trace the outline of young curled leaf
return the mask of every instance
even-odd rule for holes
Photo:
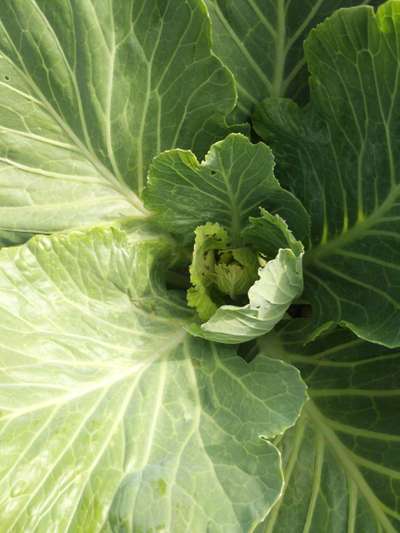
[[[272,215],[263,210],[260,217],[249,220],[251,225],[244,235],[248,242],[258,246],[262,265],[258,271],[258,279],[254,278],[248,289],[248,303],[241,306],[229,304],[217,307],[217,303],[213,300],[213,306],[208,305],[211,292],[202,292],[203,300],[198,297],[207,284],[202,284],[196,293],[197,301],[195,306],[201,320],[208,320],[202,324],[191,324],[188,329],[193,335],[217,342],[232,344],[247,342],[268,332],[284,317],[289,307],[303,292],[303,271],[302,267],[303,251],[302,244],[296,240],[284,221],[280,217]],[[257,257],[249,248],[244,248],[240,255],[252,254]],[[194,302],[193,292],[189,291],[189,304]],[[251,273],[250,262],[247,267],[247,275]],[[273,259],[269,259],[277,248],[277,254]],[[199,228],[196,232],[196,239],[199,234]],[[219,225],[206,225],[210,227]],[[266,255],[266,260],[261,258]],[[195,256],[197,250],[195,244]],[[206,309],[207,313],[202,312]]]
[[[190,267],[190,278],[192,285],[187,294],[187,301],[189,306],[195,308],[200,319],[206,321],[217,311],[218,306],[222,304],[226,295],[234,301],[238,297],[245,295],[257,277],[257,268],[258,264],[256,254],[249,249],[243,248],[233,249],[230,245],[230,239],[227,231],[219,223],[208,223],[197,228],[195,232],[195,240],[192,263]]]

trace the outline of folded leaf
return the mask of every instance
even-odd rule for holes
[[[0,243],[23,241],[33,233],[47,233],[127,216],[144,216],[143,206],[131,189],[140,194],[143,188],[149,163],[154,156],[163,150],[177,146],[190,148],[201,156],[212,143],[230,130],[225,124],[225,116],[235,105],[235,91],[231,74],[210,51],[208,18],[200,0],[189,0],[182,3],[136,0],[100,2],[80,1],[15,0],[3,3],[0,15]]]
[[[35,237],[25,246],[0,251],[0,318],[1,352],[0,390],[2,450],[0,485],[1,528],[5,531],[79,531],[148,531],[247,532],[263,519],[282,491],[281,456],[273,445],[258,437],[271,438],[295,423],[305,398],[305,388],[296,369],[287,364],[261,356],[248,365],[230,348],[215,345],[186,335],[181,323],[188,318],[187,306],[164,288],[157,267],[167,265],[170,241],[144,228],[128,237],[118,230],[102,229],[53,237]]]
[[[365,342],[344,329],[331,333],[304,348],[302,331],[299,324],[300,332],[286,328],[279,335],[271,334],[265,338],[264,353],[284,360],[299,367],[309,387],[310,398],[296,427],[277,440],[283,455],[285,479],[285,493],[270,514],[264,525],[257,528],[257,533],[298,533],[309,532],[346,533],[350,532],[375,533],[381,532],[394,533],[400,531],[400,505],[399,490],[400,468],[400,427],[397,420],[400,407],[400,352]]]
[[[278,211],[287,221],[298,239],[307,239],[309,230],[309,217],[301,203],[289,192],[284,190],[274,176],[274,160],[271,150],[264,143],[253,144],[241,134],[231,134],[225,140],[215,143],[211,148],[204,161],[200,163],[192,152],[180,150],[167,151],[154,159],[149,172],[149,182],[144,194],[145,206],[156,214],[157,220],[163,228],[183,239],[190,239],[196,227],[209,222],[217,222],[227,229],[234,245],[239,245],[241,232],[248,224],[249,215],[257,215],[259,206],[264,206],[270,211]]]
[[[200,326],[193,325],[188,329],[193,335],[217,342],[229,344],[234,344],[246,342],[262,335],[272,330],[275,325],[282,319],[292,302],[301,295],[303,289],[302,266],[302,257],[297,256],[290,250],[280,250],[277,257],[271,261],[259,271],[259,278],[250,289],[248,295],[250,303],[242,307],[227,305],[220,306],[209,320]]]
[[[285,101],[269,100],[261,107],[256,118],[256,129],[273,145],[279,164],[281,182],[299,197],[311,214],[313,248],[307,251],[304,264],[306,288],[305,295],[313,305],[316,332],[333,322],[346,325],[362,338],[394,347],[400,345],[400,209],[400,170],[396,154],[400,151],[399,123],[400,119],[400,84],[397,72],[400,59],[400,2],[392,1],[382,6],[375,15],[372,8],[362,7],[339,11],[313,31],[306,43],[306,53],[311,74],[312,99],[309,107],[302,109]]]
[[[257,250],[269,258],[275,256],[277,252],[280,248],[289,248],[298,256],[304,251],[302,243],[295,239],[294,235],[289,229],[285,221],[278,215],[273,215],[264,209],[260,209],[261,216],[251,218],[250,223],[243,232],[243,238],[246,244],[250,244]]]
[[[360,4],[379,4],[379,1],[341,0],[245,0],[235,1],[205,0],[211,16],[213,44],[214,51],[230,69],[234,73],[238,86],[239,100],[238,105],[240,117],[247,118],[251,113],[255,105],[268,96],[280,97],[289,96],[304,101],[307,94],[307,74],[303,52],[303,42],[309,31],[326,17],[339,8]]]
[[[193,335],[217,342],[231,344],[247,342],[272,330],[277,323],[282,319],[293,301],[301,295],[303,290],[303,277],[302,270],[303,248],[300,242],[296,241],[284,221],[277,216],[273,216],[264,211],[261,219],[251,219],[252,227],[244,233],[249,242],[260,245],[259,251],[268,255],[272,249],[276,253],[271,243],[280,244],[284,242],[292,244],[292,248],[280,249],[274,259],[267,258],[265,266],[259,269],[259,278],[250,288],[248,292],[249,303],[242,307],[231,305],[223,305],[218,308],[208,321],[202,324],[192,324],[188,329]],[[263,245],[264,238],[267,244]]]

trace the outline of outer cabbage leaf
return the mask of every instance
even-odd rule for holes
[[[268,96],[279,97],[288,96],[304,101],[307,94],[307,75],[303,50],[303,42],[309,31],[326,17],[339,8],[363,4],[378,5],[380,1],[346,0],[243,0],[238,1],[214,0],[205,0],[211,16],[213,44],[214,51],[233,72],[238,86],[239,99],[238,106],[239,116],[246,117],[250,115],[255,105]]]
[[[359,337],[393,347],[400,345],[400,169],[396,155],[400,149],[399,123],[400,117],[400,85],[398,71],[400,56],[400,2],[392,1],[380,7],[376,15],[370,6],[340,11],[313,31],[306,43],[306,53],[311,73],[312,98],[310,107],[301,109],[289,102],[267,101],[258,112],[256,127],[272,144],[279,160],[281,181],[299,197],[311,214],[313,248],[307,252],[305,259],[306,297],[313,303],[315,320],[314,329],[324,327],[331,321],[349,326]]]
[[[247,226],[249,217],[258,213],[258,207],[263,206],[272,212],[277,211],[288,221],[290,227],[299,239],[307,239],[309,230],[309,217],[301,203],[292,194],[281,187],[274,175],[274,159],[270,148],[263,143],[252,144],[246,137],[240,134],[231,134],[225,140],[215,143],[211,148],[204,161],[200,163],[192,152],[178,149],[164,152],[153,161],[149,173],[149,181],[144,194],[145,206],[156,214],[156,219],[162,227],[184,240],[193,239],[193,233],[197,226],[210,222],[217,222],[228,230],[234,245],[240,243],[242,230]]]
[[[29,531],[122,531],[129,532],[147,531],[240,532],[250,530],[264,517],[283,489],[280,456],[275,446],[262,439],[279,434],[295,422],[305,398],[305,388],[297,370],[287,364],[261,356],[248,365],[233,350],[187,336],[181,325],[188,315],[187,307],[172,293],[165,290],[156,266],[167,263],[171,241],[143,227],[127,236],[118,230],[96,229],[83,233],[34,238],[26,245],[0,251],[0,310],[1,356],[0,389],[2,458],[0,468],[0,520],[2,530],[18,533]]]
[[[292,248],[281,248],[274,259],[266,260],[266,265],[259,269],[259,278],[250,288],[248,292],[249,303],[241,307],[233,305],[223,305],[218,308],[211,318],[201,325],[193,324],[188,329],[193,335],[217,342],[229,344],[235,344],[249,341],[271,331],[278,322],[283,318],[292,302],[301,295],[303,290],[303,275],[302,271],[303,245],[295,239],[283,220],[264,211],[259,219],[251,219],[252,226],[245,234],[249,242],[257,242],[260,246],[257,251],[265,253],[268,259],[271,253],[276,254],[277,250],[273,248],[272,244],[279,245],[285,243],[291,244]],[[263,239],[268,243],[263,248]]]
[[[325,335],[305,348],[302,341],[303,333],[287,329],[279,335],[271,334],[265,338],[264,352],[298,366],[309,387],[310,398],[297,425],[276,441],[283,454],[285,483],[284,495],[272,511],[264,525],[257,528],[257,533],[319,533],[323,531],[327,533],[397,533],[400,529],[400,427],[398,421],[400,405],[400,351],[365,342],[344,329]]]
[[[208,19],[202,1],[164,2],[153,0],[116,0],[92,2],[84,0],[18,0],[1,4],[0,23],[0,244],[25,240],[33,233],[47,233],[127,216],[143,215],[143,206],[131,189],[140,194],[143,188],[149,163],[154,156],[163,150],[177,146],[191,148],[201,156],[211,143],[227,133],[224,116],[234,107],[236,97],[231,74],[210,51]]]

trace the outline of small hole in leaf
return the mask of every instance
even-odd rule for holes
[[[215,174],[216,176],[216,171],[215,170],[211,170],[210,173],[210,174],[214,176]]]

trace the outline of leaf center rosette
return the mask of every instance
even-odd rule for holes
[[[261,217],[250,219],[249,224],[242,233],[245,246],[238,248],[232,248],[228,231],[217,223],[209,223],[197,228],[190,274],[191,287],[187,292],[188,305],[196,309],[200,323],[192,323],[187,329],[194,335],[218,342],[229,343],[239,343],[249,341],[270,331],[286,314],[290,306],[303,293],[303,273],[302,269],[303,245],[295,239],[282,218],[262,210]]]
[[[208,223],[195,229],[195,240],[192,263],[190,267],[190,278],[192,286],[187,293],[187,299],[189,306],[195,308],[201,320],[207,321],[228,298],[233,302],[241,301],[257,278],[259,262],[256,254],[249,247],[233,248],[227,231],[219,223]]]
[[[281,188],[273,173],[274,161],[270,149],[262,143],[255,145],[242,135],[232,134],[223,141],[214,144],[201,164],[190,151],[176,150],[165,152],[155,159],[150,169],[149,182],[144,196],[146,207],[155,213],[159,224],[175,236],[182,247],[190,251],[189,271],[190,285],[186,295],[188,306],[196,311],[195,316],[187,328],[190,333],[216,342],[235,344],[250,341],[270,331],[286,314],[290,306],[303,293],[303,276],[302,263],[304,248],[298,237],[307,239],[309,219],[302,204],[288,191]],[[296,230],[296,237],[289,228],[288,223]]]

